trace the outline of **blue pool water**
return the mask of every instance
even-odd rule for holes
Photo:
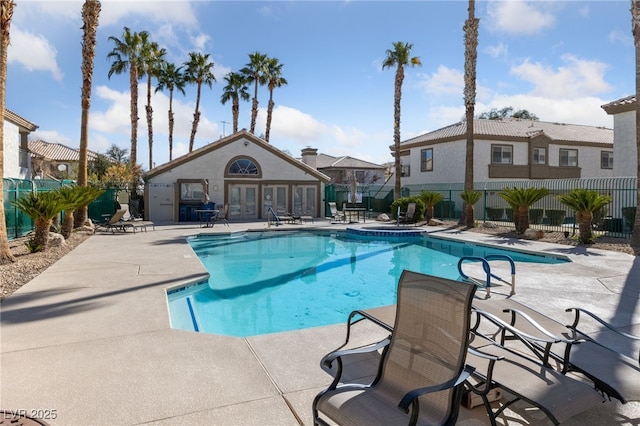
[[[488,254],[507,254],[517,262],[555,263],[565,261],[558,258],[539,256],[423,236],[381,237],[354,235],[344,231],[322,232],[251,232],[228,236],[201,236],[188,240],[210,274],[209,281],[168,294],[172,328],[241,337],[345,322],[351,310],[370,308],[395,303],[396,284],[404,269],[455,279],[459,279],[457,264],[460,256],[484,256]]]

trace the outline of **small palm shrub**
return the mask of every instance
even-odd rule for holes
[[[577,220],[579,225],[579,241],[583,244],[589,244],[593,242],[593,234],[592,229],[593,217],[593,213],[601,209],[611,201],[613,197],[606,195],[600,195],[597,191],[578,188],[564,194],[562,194],[557,197],[559,201],[575,211]]]
[[[424,191],[419,195],[425,205],[425,219],[427,223],[433,218],[434,206],[443,199],[443,195],[441,193],[429,191]]]
[[[531,205],[532,205],[550,193],[547,188],[526,188],[516,187],[508,188],[503,188],[498,194],[498,195],[506,201],[514,213],[514,221],[517,233],[522,234],[529,228],[529,210]]]
[[[465,217],[464,223],[467,228],[471,228],[475,227],[474,212],[474,205],[482,198],[482,192],[470,190],[466,190],[459,194],[464,203],[464,219]]]
[[[56,191],[50,191],[48,192],[32,192],[27,195],[20,198],[11,204],[29,216],[34,220],[34,235],[28,245],[31,251],[45,251],[48,243],[49,230],[54,218],[64,210],[72,206],[63,200]]]
[[[105,191],[99,188],[88,186],[64,186],[54,191],[57,192],[63,201],[71,206],[67,209],[65,211],[64,217],[61,226],[61,233],[65,239],[68,239],[74,226],[74,217],[75,211],[87,206],[101,195]]]

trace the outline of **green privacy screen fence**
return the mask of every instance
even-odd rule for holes
[[[612,202],[594,215],[594,227],[602,233],[615,237],[629,237],[633,229],[637,196],[636,177],[631,177],[516,181],[496,181],[474,184],[475,190],[482,192],[482,199],[474,206],[475,218],[479,221],[489,221],[497,223],[513,224],[513,213],[507,204],[498,194],[505,187],[544,187],[550,190],[550,194],[530,207],[530,221],[532,227],[549,231],[562,231],[577,232],[575,213],[559,202],[556,197],[577,188],[594,190],[604,195],[612,195]],[[434,207],[434,217],[445,220],[457,220],[461,217],[463,204],[460,195],[463,191],[463,182],[453,184],[436,184],[406,185],[402,187],[402,196],[416,196],[425,191],[440,192],[444,199]],[[391,214],[390,207],[393,200],[393,186],[370,185],[357,188],[362,195],[362,201],[358,206],[367,208],[371,218],[380,213]],[[326,202],[335,202],[340,210],[343,203],[351,204],[349,185],[327,185],[325,196]]]
[[[3,181],[3,201],[8,238],[13,239],[20,237],[27,234],[32,231],[34,226],[33,221],[30,217],[13,206],[12,202],[33,191],[39,192],[52,190],[68,184],[73,184],[73,181],[37,180],[27,180],[9,179],[5,178]],[[117,189],[107,189],[99,198],[89,205],[88,212],[89,218],[95,222],[99,222],[103,220],[105,215],[112,215],[115,211],[115,202]]]

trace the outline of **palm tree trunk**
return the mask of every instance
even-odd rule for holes
[[[152,125],[153,115],[153,109],[151,103],[151,73],[149,69],[148,73],[147,86],[147,98],[146,113],[148,132],[149,158],[149,169],[153,169],[153,156],[152,152],[153,146],[153,129]]]
[[[192,152],[194,144],[195,138],[196,133],[200,115],[199,108],[200,99],[201,91],[201,83],[197,83],[197,95],[193,123],[191,132],[189,148],[189,152]]]
[[[78,186],[86,186],[88,178],[88,130],[89,114],[91,103],[92,80],[93,74],[96,43],[96,37],[99,15],[101,8],[100,2],[95,0],[86,0],[82,8],[83,26],[82,59],[82,72],[83,80],[81,98],[81,125],[79,155]],[[88,213],[87,205],[80,208],[75,216],[75,227],[83,226],[87,219]]]
[[[400,131],[401,109],[402,85],[404,77],[404,67],[400,64],[398,64],[395,81],[394,106],[394,141],[395,159],[394,157],[395,173],[394,200],[401,198],[401,180],[402,168],[400,158]]]
[[[579,224],[579,239],[582,244],[587,244],[592,242],[593,235],[592,232],[592,222],[593,216],[591,212],[587,211],[583,211],[579,212],[576,212],[576,218]]]
[[[269,142],[270,133],[270,129],[274,104],[270,95],[267,112],[266,126],[265,137],[265,142]]]
[[[425,219],[428,225],[429,221],[433,218],[434,205],[426,206],[425,217]]]
[[[66,210],[64,216],[61,226],[61,234],[65,239],[69,239],[70,236],[74,227],[74,220],[75,212],[72,210]]]
[[[254,96],[252,102],[251,122],[250,127],[250,131],[253,135],[255,131],[255,129],[258,109],[258,101],[257,97],[258,93],[259,76],[255,75],[255,81]]]
[[[32,247],[34,247],[36,251],[45,251],[47,247],[48,243],[49,231],[51,225],[53,221],[52,219],[35,219],[34,222],[35,227],[34,231],[34,235],[32,241]]]
[[[169,131],[169,161],[173,160],[172,159],[173,140],[174,118],[174,114],[172,109],[173,93],[173,89],[168,90],[170,94],[169,105],[168,115]]]
[[[131,113],[130,117],[131,121],[131,137],[130,160],[131,166],[134,167],[137,165],[137,127],[139,118],[138,115],[138,75],[136,61],[132,61],[130,67],[130,105]]]
[[[631,12],[632,16],[632,32],[634,37],[635,47],[635,85],[636,109],[635,107],[636,145],[637,176],[636,201],[636,214],[630,244],[636,255],[640,255],[640,110],[637,106],[640,101],[640,0],[632,0]]]
[[[7,50],[9,43],[9,33],[11,20],[15,3],[11,1],[2,0],[0,12],[0,194],[3,194],[3,183],[2,179],[4,167],[4,133],[5,101],[7,71]],[[0,265],[6,263],[15,261],[8,242],[8,237],[5,217],[4,202],[0,202]]]
[[[516,230],[518,234],[523,234],[529,227],[529,206],[519,206],[517,210],[517,212],[513,213],[517,215]]]
[[[239,110],[239,102],[237,98],[233,99],[232,107],[233,127],[233,131],[235,134],[238,130]]]

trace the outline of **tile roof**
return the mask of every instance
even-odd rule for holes
[[[316,160],[316,166],[319,170],[331,168],[338,169],[383,169],[384,166],[358,159],[348,156],[336,157],[325,154],[318,154]]]
[[[497,139],[511,138],[516,139],[525,139],[541,132],[554,141],[583,142],[609,144],[613,144],[613,130],[603,127],[599,127],[559,123],[515,119],[497,120],[474,119],[474,133],[476,138]],[[420,144],[426,142],[431,142],[447,140],[457,140],[466,136],[466,122],[459,122],[449,126],[403,141],[401,145]]]
[[[601,106],[608,114],[615,114],[621,112],[631,111],[634,110],[636,103],[636,95],[632,95],[608,103]]]
[[[79,150],[77,149],[68,147],[58,143],[51,143],[41,140],[34,140],[28,142],[29,151],[34,154],[44,157],[50,160],[61,161],[79,161]],[[89,161],[95,160],[98,154],[88,150],[88,157]]]

